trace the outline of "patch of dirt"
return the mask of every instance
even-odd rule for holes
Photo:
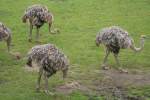
[[[114,69],[109,70],[105,71],[105,70],[99,72],[104,76],[104,79],[108,79],[112,81],[116,86],[125,87],[131,85],[129,86],[133,85],[136,86],[134,85],[139,86],[150,85],[150,74],[147,74],[143,72],[133,73],[132,72],[126,73],[122,73],[117,70],[112,70]]]
[[[133,86],[137,87],[141,87],[146,85],[150,85],[150,75],[149,73],[145,73],[141,71],[137,70],[127,72],[129,73],[120,72],[120,70],[111,69],[107,70],[90,70],[86,73],[82,73],[82,71],[80,71],[79,67],[72,67],[72,69],[68,74],[68,82],[65,83],[55,87],[54,90],[59,93],[64,94],[69,94],[77,90],[78,90],[84,93],[84,94],[88,96],[97,95],[101,95],[107,98],[105,99],[108,100],[112,100],[112,98],[115,98],[115,100],[145,100],[145,97],[133,96],[129,96],[128,93],[128,87]],[[34,63],[33,63],[33,67],[25,67],[27,71],[37,71],[38,73],[39,67]],[[88,75],[87,77],[87,73],[89,73]]]
[[[127,89],[127,87],[132,86],[136,86],[141,87],[146,85],[150,85],[150,74],[142,73],[144,72],[132,73],[133,72],[125,73],[121,73],[121,72],[117,70],[112,69],[110,70],[102,70],[100,71],[100,75],[103,75],[103,78],[101,80],[97,80],[90,85],[92,85],[91,89],[93,89],[93,90],[98,92],[96,93],[106,96],[106,100],[111,100],[112,97],[114,97],[120,100],[145,100],[144,97],[132,97],[128,96]]]
[[[89,91],[88,88],[82,85],[81,84],[81,83],[74,81],[73,82],[69,82],[67,83],[56,87],[55,90],[56,91],[60,93],[67,94],[69,94],[76,90],[80,90],[84,92],[85,91]]]
[[[81,91],[86,95],[91,95],[93,93],[99,95],[105,96],[106,98],[106,100],[112,100],[112,97],[115,97],[116,99],[117,100],[142,100],[146,99],[144,97],[132,96],[128,96],[127,89],[128,86],[136,86],[140,87],[141,86],[150,85],[150,74],[147,74],[143,72],[135,72],[121,73],[120,71],[112,69],[108,70],[96,70],[93,72],[99,74],[101,78],[95,78],[99,76],[92,77],[95,79],[88,79],[92,81],[89,83],[82,83],[82,80],[78,80],[76,81],[74,80],[71,82],[66,83],[56,87],[55,90],[57,92],[65,94],[69,94],[76,90],[80,90]]]

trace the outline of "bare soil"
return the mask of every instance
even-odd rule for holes
[[[127,87],[131,86],[135,86],[140,87],[147,85],[150,85],[150,74],[147,74],[143,72],[137,71],[138,72],[121,73],[120,71],[112,69],[108,70],[100,70],[102,71],[95,70],[95,72],[96,72],[102,76],[104,76],[101,79],[90,82],[92,83],[87,84],[83,84],[82,81],[78,80],[66,83],[56,87],[55,90],[57,92],[65,94],[69,94],[76,90],[79,90],[85,93],[86,94],[96,93],[97,95],[101,94],[100,95],[106,96],[106,100],[111,100],[112,97],[114,97],[118,100],[145,100],[144,97],[131,97],[127,95]]]
[[[95,70],[93,71],[94,75],[97,74],[97,76],[93,76],[92,77],[89,75],[90,78],[89,78],[85,77],[87,79],[84,80],[89,80],[92,82],[86,83],[83,82],[84,79],[79,78],[76,81],[77,77],[76,79],[68,78],[69,82],[67,82],[58,86],[57,85],[54,89],[56,93],[57,92],[63,94],[68,94],[72,93],[72,92],[77,90],[82,92],[86,95],[93,95],[93,94],[106,96],[106,100],[113,100],[110,98],[115,97],[116,99],[117,100],[145,100],[144,97],[132,97],[128,96],[127,89],[127,88],[133,86],[138,87],[147,86],[145,85],[150,85],[150,74],[140,71],[134,71],[126,73],[120,72],[119,70],[112,69],[108,70]],[[24,68],[28,71],[34,71],[38,72],[39,67],[34,63],[32,68],[28,67],[26,67]],[[75,72],[69,72],[69,74],[74,74],[71,76],[75,76],[77,74],[79,74],[77,69],[73,71]],[[101,77],[102,78],[97,78],[97,77]],[[83,75],[82,72],[81,75]],[[83,77],[82,76],[80,77],[85,78]],[[92,78],[93,77],[93,79],[90,79]]]

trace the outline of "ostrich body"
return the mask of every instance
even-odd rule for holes
[[[7,45],[8,51],[10,50],[11,40],[11,36],[12,34],[9,28],[7,28],[4,24],[0,22],[0,41],[6,41]]]
[[[117,26],[111,26],[113,27],[108,27],[103,29],[97,34],[96,39],[96,45],[99,46],[100,44],[104,44],[106,48],[106,54],[104,58],[103,65],[102,65],[104,69],[107,69],[106,65],[107,59],[111,51],[113,53],[116,61],[118,65],[120,65],[119,63],[118,56],[120,49],[124,49],[129,48],[136,52],[138,52],[142,50],[144,46],[144,40],[145,36],[143,35],[142,37],[141,35],[140,48],[135,47],[133,39],[129,36],[128,32],[121,28]]]
[[[39,28],[43,26],[45,24],[43,23],[48,23],[49,25],[49,32],[51,32],[51,28],[53,21],[53,17],[52,13],[50,13],[47,7],[42,5],[33,5],[31,6],[26,9],[24,14],[22,18],[23,23],[24,23],[28,22],[26,21],[29,20],[30,27],[29,36],[29,40],[31,43],[32,37],[32,32],[33,26],[35,26],[37,31],[36,34],[36,41],[39,41]]]
[[[68,58],[64,55],[62,51],[58,50],[58,48],[52,44],[46,44],[42,45],[38,45],[34,47],[30,50],[28,54],[28,58],[27,65],[31,67],[32,67],[32,61],[35,61],[39,66],[40,67],[38,80],[37,83],[37,87],[36,87],[38,91],[40,88],[40,82],[42,74],[44,76],[45,84],[45,92],[47,93],[51,93],[48,90],[48,78],[54,74],[58,71],[61,70],[63,73],[63,77],[64,79],[67,75],[68,68],[69,66],[69,62]]]

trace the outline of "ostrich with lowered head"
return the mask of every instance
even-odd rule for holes
[[[67,57],[68,56],[65,56],[63,52],[56,47],[55,45],[51,44],[46,44],[42,45],[38,45],[33,47],[28,53],[28,58],[27,65],[30,67],[32,67],[32,63],[33,61],[37,63],[38,66],[39,64],[39,75],[37,83],[37,87],[36,88],[38,92],[40,88],[40,82],[42,74],[44,76],[45,84],[45,92],[46,94],[50,94],[52,93],[48,91],[48,78],[50,77],[58,71],[59,71],[59,70],[63,72],[63,77],[64,79],[67,75],[67,73],[69,65],[69,61]]]
[[[146,36],[144,35],[141,36],[140,41],[140,46],[139,48],[135,47],[133,39],[129,36],[128,32],[121,28],[117,26],[113,26],[111,27],[104,28],[97,34],[96,39],[96,45],[99,46],[100,44],[104,44],[104,45],[106,48],[106,54],[104,58],[103,64],[102,65],[103,69],[107,69],[109,68],[106,64],[108,56],[109,56],[110,52],[112,52],[116,61],[118,65],[120,65],[119,62],[118,56],[120,49],[124,49],[129,48],[136,52],[138,52],[142,50],[144,46],[144,41]]]
[[[50,13],[47,7],[42,5],[36,4],[34,5],[33,5],[27,8],[25,11],[24,15],[22,17],[23,24],[24,23],[28,22],[26,21],[29,20],[30,28],[29,35],[29,39],[28,39],[30,43],[32,40],[32,32],[33,26],[35,26],[37,31],[36,34],[36,41],[39,42],[39,28],[43,26],[45,24],[43,23],[48,23],[49,25],[49,32],[51,33],[55,33],[51,31],[51,27],[53,23],[53,19],[54,21],[52,13]],[[57,29],[56,31],[58,31]]]
[[[0,41],[6,41],[7,45],[8,51],[10,50],[11,41],[12,37],[12,35],[11,37],[12,33],[9,28],[4,25],[4,24],[0,22]]]

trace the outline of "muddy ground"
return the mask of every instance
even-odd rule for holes
[[[116,100],[145,100],[146,98],[150,98],[150,97],[142,96],[129,96],[128,93],[128,87],[142,87],[148,85],[150,85],[150,74],[145,74],[147,73],[137,71],[125,73],[123,73],[117,70],[113,69],[109,70],[95,70],[95,73],[99,74],[100,76],[104,76],[100,79],[92,80],[92,82],[87,83],[83,84],[81,80],[75,80],[71,82],[66,83],[59,86],[55,87],[55,90],[60,93],[67,94],[69,94],[76,90],[82,91],[86,95],[93,95],[91,94],[101,95],[106,97],[106,100],[114,100],[112,97],[116,98]]]
[[[125,73],[115,69],[103,70],[93,70],[94,75],[90,75],[89,73],[89,77],[85,77],[83,73],[78,72],[78,68],[77,70],[72,71],[74,72],[69,71],[69,73],[67,81],[63,84],[57,85],[59,86],[54,87],[55,92],[58,93],[68,95],[75,91],[80,91],[86,95],[88,96],[95,95],[100,96],[98,95],[105,96],[106,100],[115,100],[111,98],[113,97],[116,100],[146,100],[146,98],[150,98],[150,95],[146,96],[129,96],[128,93],[128,88],[131,87],[141,87],[145,86],[150,85],[150,74],[138,70],[132,71]],[[30,68],[26,67],[24,68],[28,71],[38,71],[38,68],[36,67]],[[74,77],[75,76],[77,77]],[[86,82],[87,81],[89,82]]]

